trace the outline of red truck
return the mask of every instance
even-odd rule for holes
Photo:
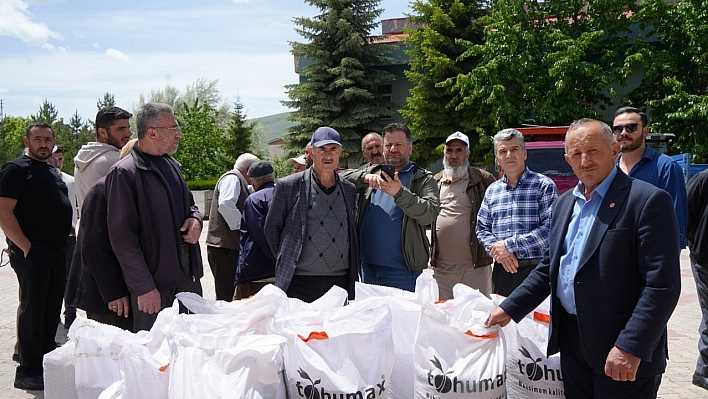
[[[564,138],[569,126],[555,126],[553,127],[534,127],[516,128],[524,135],[527,154],[526,166],[532,171],[546,175],[553,180],[557,187],[559,195],[571,189],[577,185],[578,180],[569,164],[565,160]]]

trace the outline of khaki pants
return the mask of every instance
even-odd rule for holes
[[[452,289],[456,283],[461,283],[478,290],[486,296],[489,297],[492,291],[492,284],[491,280],[492,272],[490,265],[485,266],[475,269],[471,263],[456,264],[452,264],[436,261],[436,265],[433,269],[434,273],[433,276],[438,284],[439,288],[439,300],[452,299]]]

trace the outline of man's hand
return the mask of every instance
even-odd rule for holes
[[[159,291],[156,288],[142,295],[138,296],[137,300],[138,306],[138,310],[148,314],[153,314],[158,313],[161,309],[161,300]]]
[[[633,355],[615,346],[612,348],[607,357],[605,367],[605,371],[606,375],[616,381],[635,381],[636,377],[636,373],[642,359]]]
[[[182,233],[184,241],[190,244],[197,244],[201,234],[202,226],[198,219],[192,218],[187,218],[180,229],[181,234]]]
[[[376,176],[379,180],[379,188],[387,194],[391,196],[395,196],[402,188],[402,184],[399,179],[398,172],[395,172],[393,177],[388,178],[388,181],[384,180],[381,176]]]
[[[28,242],[26,249],[25,249],[21,247],[20,248],[23,252],[25,259],[26,259],[30,251],[32,246],[31,242]],[[19,245],[18,246],[19,248]]]
[[[506,271],[513,274],[518,271],[518,260],[515,255],[509,252],[505,246],[504,241],[502,240],[493,244],[489,247],[492,256],[495,261],[501,264]]]
[[[484,326],[486,328],[490,328],[495,325],[500,325],[498,326],[505,327],[511,320],[511,316],[507,313],[500,307],[495,307],[489,314]]]
[[[123,316],[127,318],[129,315],[129,300],[127,296],[111,301],[107,304],[108,308],[119,316]],[[158,295],[159,297],[159,292]]]

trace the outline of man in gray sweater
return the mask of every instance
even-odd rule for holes
[[[311,303],[335,285],[348,290],[349,298],[353,299],[355,282],[358,278],[358,255],[356,233],[356,195],[354,185],[339,177],[336,171],[342,151],[342,141],[338,132],[330,127],[320,127],[314,133],[311,140],[312,147],[308,149],[314,162],[312,167],[301,173],[296,173],[279,180],[276,185],[265,225],[265,235],[276,259],[276,286],[285,291],[288,296]]]

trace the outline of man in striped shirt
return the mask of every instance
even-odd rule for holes
[[[648,117],[645,113],[634,107],[623,107],[616,110],[612,128],[615,138],[620,144],[620,154],[616,161],[616,165],[629,176],[649,183],[668,192],[673,200],[679,231],[680,248],[685,248],[687,243],[686,234],[686,229],[688,222],[688,214],[687,195],[683,172],[680,166],[670,157],[654,150],[646,144],[646,139],[649,134]]]
[[[525,165],[526,153],[523,136],[520,132],[514,129],[504,129],[493,137],[496,162],[504,173],[503,177],[489,186],[477,216],[476,235],[494,261],[492,276],[493,292],[507,297],[528,275],[541,259],[549,244],[549,230],[553,203],[558,195],[557,188],[550,178],[529,170]]]

